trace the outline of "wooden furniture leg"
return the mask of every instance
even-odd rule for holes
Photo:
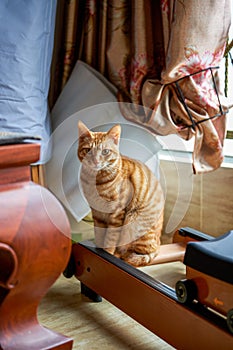
[[[62,207],[53,195],[46,189],[32,182],[30,178],[30,164],[39,159],[40,145],[27,143],[23,144],[5,145],[0,147],[0,272],[0,350],[62,349],[67,350],[72,348],[72,340],[40,325],[37,319],[37,310],[39,303],[50,287],[54,283],[66,266],[70,255],[71,244],[69,223]]]

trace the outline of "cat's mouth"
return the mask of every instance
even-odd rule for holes
[[[103,165],[99,164],[95,165],[92,166],[93,169],[98,171],[103,169],[105,167]]]
[[[95,171],[99,171],[104,169],[105,167],[105,165],[101,164],[93,164],[93,162],[90,166],[90,168],[94,170]]]

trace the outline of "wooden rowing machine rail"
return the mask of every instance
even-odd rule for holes
[[[96,301],[100,301],[102,296],[117,307],[154,333],[176,348],[179,349],[214,349],[218,350],[222,348],[229,350],[233,348],[233,337],[227,329],[226,322],[221,315],[212,312],[207,308],[196,301],[187,305],[179,303],[175,290],[169,286],[155,279],[138,269],[133,267],[121,260],[96,247],[92,241],[86,241],[79,243],[73,243],[72,252],[67,278],[71,276],[73,271],[76,277],[81,283],[83,293]],[[174,234],[174,243],[168,246],[162,246],[159,256],[155,259],[153,263],[162,263],[176,261],[183,261],[185,250],[185,245],[190,241],[200,241],[213,239],[212,237],[189,228],[185,228]]]

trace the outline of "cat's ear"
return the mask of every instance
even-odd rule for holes
[[[88,137],[86,136],[91,137],[92,135],[92,133],[91,132],[85,124],[81,121],[79,121],[78,124],[78,130],[79,138]]]
[[[107,134],[109,138],[113,140],[116,145],[120,144],[119,143],[121,132],[121,126],[117,124],[118,125],[113,126],[108,132]]]

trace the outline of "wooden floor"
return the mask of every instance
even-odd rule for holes
[[[139,350],[156,350],[160,349],[167,350],[175,349],[122,312],[117,308],[105,300],[99,303],[94,303],[80,294],[80,282],[74,277],[67,279],[62,275],[51,288],[43,299],[39,308],[38,317],[40,322],[47,327],[74,339],[73,349],[92,350],[98,349],[105,350],[124,350],[128,349]],[[173,287],[178,279],[183,278],[185,274],[184,265],[179,262],[160,265],[143,268],[142,270],[157,279]],[[140,301],[143,302],[143,294]],[[159,318],[159,315],[154,316]]]

